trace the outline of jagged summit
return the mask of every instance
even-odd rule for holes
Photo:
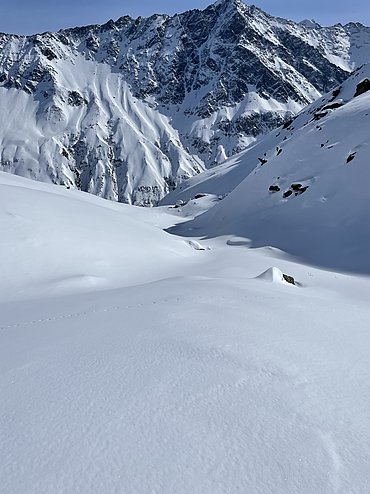
[[[205,8],[211,8],[218,9],[220,8],[229,10],[242,9],[246,7],[245,1],[244,3],[243,0],[216,0],[216,1],[207,7]]]
[[[353,69],[369,59],[370,28],[352,26],[314,29],[268,15],[256,7],[246,5],[240,0],[219,1],[203,10],[194,10],[171,16],[158,14],[148,18],[123,16],[116,21],[24,37],[0,35],[0,109],[4,115],[15,108],[6,126],[0,126],[0,170],[78,188],[110,199],[146,205],[154,204],[182,181],[241,151],[259,136],[282,123],[325,92],[341,83]]]
[[[300,24],[305,27],[308,28],[315,29],[319,29],[323,27],[313,19],[305,19],[301,21],[300,20]]]
[[[230,8],[234,8],[237,6],[245,5],[243,4],[245,3],[241,0],[216,0],[216,1],[212,3],[203,9],[201,10],[212,9],[217,9],[221,7],[226,9]]]

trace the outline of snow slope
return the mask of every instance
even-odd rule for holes
[[[58,93],[53,95],[51,105],[49,100],[40,101],[25,92],[0,87],[0,111],[11,117],[1,125],[1,170],[41,181],[77,187],[108,199],[148,206],[155,203],[168,192],[170,186],[173,182],[195,174],[203,169],[201,161],[189,155],[182,146],[178,133],[171,125],[168,118],[133,96],[127,84],[119,75],[113,73],[108,65],[90,61],[77,54],[72,61],[60,60],[55,61],[55,69],[58,73]],[[80,95],[84,102],[80,104],[70,102],[71,94]]]
[[[12,299],[39,295],[69,293],[131,285],[157,279],[159,275],[172,274],[194,253],[182,240],[172,237],[155,227],[157,215],[154,210],[145,215],[141,208],[118,204],[62,187],[33,182],[23,178],[0,172],[0,221],[2,232],[0,239],[0,297]],[[147,257],[148,249],[152,254]]]
[[[248,249],[241,239],[227,236],[206,241],[191,239],[210,249],[196,250],[184,239],[167,235],[161,229],[176,222],[177,210],[149,210],[120,205],[70,190],[0,173],[1,278],[0,283],[0,491],[9,494],[101,494],[105,493],[212,494],[230,493],[283,494],[365,494],[369,491],[370,431],[368,417],[370,402],[369,278],[322,271],[283,259],[280,251],[270,248]],[[296,287],[280,281],[281,272],[296,277]]]
[[[206,180],[186,189],[176,197],[193,196],[197,192],[211,192],[220,187],[224,187],[223,194],[231,192],[212,209],[189,224],[180,226],[179,231],[183,233],[211,236],[230,234],[250,238],[252,246],[272,245],[312,263],[331,268],[370,273],[370,260],[368,254],[370,243],[370,231],[367,215],[370,205],[370,194],[367,185],[370,181],[370,172],[368,168],[370,115],[370,66],[366,65],[359,69],[338,89],[322,98],[302,112],[288,124],[272,133],[238,156],[237,162],[226,163],[220,167],[220,176],[214,168],[214,176],[205,176]],[[247,176],[235,187],[235,177],[241,176],[245,170]]]

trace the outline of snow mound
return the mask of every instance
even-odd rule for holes
[[[275,267],[271,267],[253,279],[261,280],[269,283],[273,283],[298,286],[302,286],[298,283],[296,283],[295,279],[291,276],[283,273],[279,268]]]
[[[251,244],[251,240],[248,238],[235,236],[233,237],[228,239],[226,243],[229,246],[244,246],[249,247]]]
[[[154,281],[167,274],[173,274],[173,268],[179,266],[194,254],[182,241],[163,232],[160,227],[153,226],[153,217],[157,222],[156,211],[107,201],[89,194],[52,185],[40,183],[6,173],[0,172],[0,224],[2,232],[0,239],[0,297],[11,299],[41,295],[54,295],[65,293],[100,290],[117,286],[128,286],[147,281]]]
[[[275,267],[271,267],[256,277],[255,278],[255,279],[259,279],[267,282],[274,283],[285,283],[282,272],[279,268]]]
[[[198,242],[194,240],[191,240],[186,243],[191,247],[191,248],[198,251],[202,251],[209,250],[209,247],[205,247]]]

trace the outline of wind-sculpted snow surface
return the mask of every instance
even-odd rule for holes
[[[0,223],[2,231],[0,238],[0,298],[36,296],[42,294],[61,294],[101,289],[155,280],[160,275],[176,275],[176,267],[192,255],[192,250],[180,239],[168,235],[152,225],[156,223],[156,212],[151,210],[149,215],[143,216],[143,209],[122,204],[116,204],[81,192],[31,181],[23,178],[0,172]]]
[[[279,125],[329,89],[342,82],[353,68],[370,59],[370,29],[358,24],[338,25],[326,28],[316,24],[296,23],[270,16],[254,6],[248,6],[239,0],[222,0],[202,11],[194,10],[173,16],[159,15],[134,20],[127,16],[100,26],[90,26],[26,37],[0,34],[0,112],[9,116],[0,124],[0,169],[35,179],[74,187],[110,199],[142,205],[153,205],[182,181],[242,150],[258,136]]]
[[[178,209],[146,209],[109,202],[83,193],[0,173],[0,492],[6,494],[226,494],[365,494],[369,491],[370,397],[369,279],[322,271],[285,260],[276,248],[247,249],[248,240],[229,236],[208,241],[192,238],[192,243],[211,247],[204,250],[193,249],[188,240],[163,233],[161,228],[177,222]],[[295,277],[297,287],[281,281],[283,273]]]
[[[370,179],[369,157],[370,133],[370,66],[366,65],[356,71],[344,84],[316,102],[289,122],[252,146],[230,163],[226,163],[213,171],[213,176],[205,176],[204,182],[195,183],[187,189],[179,192],[177,198],[217,189],[218,193],[229,194],[213,208],[186,225],[181,225],[178,230],[183,233],[209,236],[231,234],[250,238],[252,246],[272,245],[312,263],[331,268],[370,273],[370,229],[367,217],[370,209],[370,196],[368,186]],[[238,170],[250,172],[239,184],[234,185]]]

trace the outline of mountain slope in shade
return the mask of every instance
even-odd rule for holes
[[[369,162],[370,136],[370,66],[366,65],[358,70],[341,86],[316,102],[283,127],[275,131],[239,156],[237,165],[231,163],[230,169],[235,175],[235,167],[245,167],[251,171],[247,177],[213,208],[190,223],[179,227],[180,231],[209,236],[232,234],[250,238],[252,247],[271,245],[299,257],[308,262],[328,267],[370,273],[370,229],[367,217],[370,206],[370,171]],[[227,163],[224,164],[218,181],[216,172],[213,178],[219,187],[223,182],[225,191],[233,189],[234,183],[228,186]]]
[[[134,20],[126,16],[101,26],[90,26],[25,37],[0,34],[0,111],[11,116],[0,127],[0,170],[81,189],[109,199],[145,205],[155,204],[182,181],[242,150],[258,136],[277,126],[329,89],[341,83],[352,69],[370,59],[370,29],[358,24],[338,25],[331,27],[289,21],[271,16],[238,0],[221,0],[201,11],[194,10],[173,16],[159,15]]]

